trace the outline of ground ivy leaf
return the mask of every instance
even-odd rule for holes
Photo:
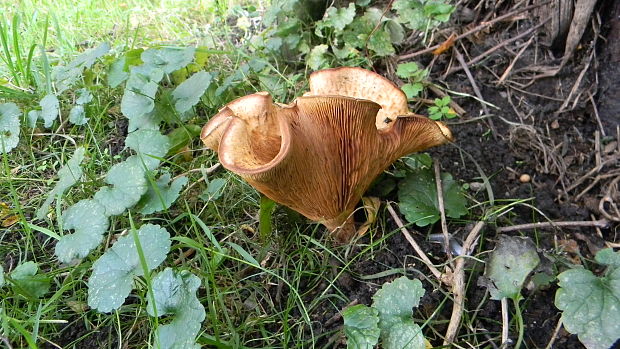
[[[56,87],[59,94],[65,91],[79,79],[82,73],[83,69],[91,67],[98,58],[106,54],[110,49],[110,44],[105,42],[97,47],[86,51],[75,58],[75,59],[65,66],[58,66],[54,68],[53,76],[56,83]]]
[[[151,184],[146,193],[139,202],[139,206],[141,206],[140,213],[145,214],[149,214],[168,209],[179,196],[182,189],[188,182],[188,178],[184,176],[177,178],[170,184],[171,176],[169,173],[164,173],[156,182],[154,188]]]
[[[378,324],[379,318],[377,309],[360,304],[359,304],[346,308],[342,313],[344,320],[344,330],[347,340],[347,348],[352,349],[372,349],[378,342],[380,331]]]
[[[144,275],[144,271],[141,265],[133,233],[122,237],[93,264],[93,272],[88,282],[88,305],[101,312],[109,312],[119,308],[131,291],[134,277]],[[148,271],[158,267],[165,259],[171,244],[169,233],[163,228],[157,225],[145,224],[136,232],[147,264]]]
[[[398,194],[400,211],[404,214],[406,219],[410,222],[415,223],[419,226],[425,226],[438,221],[440,217],[439,206],[437,198],[437,190],[433,172],[431,169],[423,168],[412,171],[400,182]],[[461,188],[453,179],[451,175],[447,173],[442,173],[442,185],[445,211],[447,216],[453,218],[458,218],[463,215],[467,214],[466,199],[462,193]]]
[[[540,259],[535,246],[529,238],[513,237],[505,235],[500,235],[499,240],[495,249],[490,256],[487,265],[485,275],[490,281],[488,286],[491,294],[491,299],[500,300],[503,298],[508,298],[516,300],[520,295],[521,289],[526,278],[540,262]]]
[[[41,109],[42,107],[41,116],[44,121],[44,127],[49,128],[51,127],[53,123],[59,115],[59,102],[57,97],[53,94],[49,94],[44,96],[40,103]]]
[[[195,48],[191,47],[181,49],[177,48],[170,48],[148,49],[141,54],[141,58],[146,64],[157,67],[166,73],[171,73],[188,65],[194,59]]]
[[[412,308],[418,306],[420,298],[424,295],[424,290],[420,281],[416,279],[411,280],[404,276],[385,284],[377,291],[373,297],[373,307],[377,309],[379,314],[379,326],[382,330],[387,329],[394,324],[403,322],[411,319],[412,315]]]
[[[167,325],[159,326],[157,332],[160,348],[164,349],[171,348],[200,348],[195,341],[201,327],[202,322],[207,315],[204,308],[196,296],[197,291],[201,283],[199,278],[187,271],[176,272],[169,267],[155,276],[152,281],[152,289],[155,307],[150,298],[147,307],[148,314],[155,317],[155,308],[157,312],[157,316],[174,315],[172,322]]]
[[[15,103],[6,103],[4,104],[0,104],[0,154],[7,153],[16,147],[19,141],[20,127],[20,120],[21,112]]]
[[[328,63],[325,57],[325,53],[327,52],[328,46],[324,44],[321,45],[318,45],[312,48],[312,49],[308,56],[307,61],[308,66],[313,70],[317,70],[323,67]]]
[[[121,102],[121,111],[126,117],[130,119],[144,115],[152,111],[154,107],[154,99],[158,89],[159,83],[163,77],[163,71],[156,67],[144,64],[136,67],[132,67]]]
[[[374,51],[377,56],[383,57],[391,55],[395,53],[395,49],[391,43],[390,33],[384,29],[373,32],[368,41],[368,48],[373,51]]]
[[[179,113],[183,113],[191,109],[194,105],[198,103],[201,97],[209,86],[212,80],[212,75],[204,71],[201,71],[194,74],[189,78],[180,84],[172,93],[172,97],[174,98],[175,108]]]
[[[49,192],[45,201],[37,211],[36,218],[39,219],[44,219],[48,212],[51,204],[56,197],[56,196],[61,195],[69,188],[79,181],[83,173],[81,166],[80,166],[84,158],[85,152],[85,147],[78,147],[71,158],[67,162],[58,172],[59,179],[53,189]]]
[[[620,252],[615,252],[611,249],[605,249],[598,252],[596,256],[597,261],[611,262],[603,277],[598,277],[588,270],[578,268],[565,271],[558,275],[559,285],[555,298],[555,304],[562,312],[562,322],[568,332],[578,335],[580,341],[589,349],[604,349],[611,348],[620,337],[620,262]]]
[[[201,199],[205,201],[213,201],[218,199],[223,193],[223,189],[227,182],[224,178],[217,178],[210,181],[209,182],[207,187],[200,196]]]
[[[420,326],[414,323],[412,319],[407,319],[407,320],[394,324],[388,328],[383,330],[382,337],[382,348],[387,349],[425,349],[426,347],[424,337]]]
[[[36,123],[39,118],[41,118],[41,111],[39,110],[30,110],[27,115],[27,123],[28,127],[33,128],[36,126]]]
[[[50,280],[46,275],[38,274],[38,264],[32,261],[28,261],[19,265],[11,272],[10,276],[13,283],[13,289],[14,293],[23,295],[29,298],[39,298],[48,292],[51,284]]]
[[[139,130],[129,134],[126,138],[125,145],[135,151],[148,170],[152,170],[159,166],[160,158],[163,158],[167,153],[170,147],[170,140],[166,135],[162,135],[158,130]]]
[[[57,243],[55,249],[55,254],[62,263],[68,263],[75,258],[83,258],[87,256],[89,252],[100,244],[103,235],[107,230],[109,226],[109,222],[104,212],[104,207],[94,200],[82,200],[67,209],[62,216],[63,226],[63,230],[69,230],[73,229],[74,233],[64,235]]]
[[[73,106],[69,114],[69,120],[72,124],[77,125],[82,125],[86,124],[89,119],[85,117],[85,110],[83,105],[78,104],[74,106]]]
[[[136,204],[147,190],[147,181],[145,177],[145,171],[141,159],[136,156],[131,156],[124,161],[113,166],[106,175],[106,182],[113,187],[104,186],[94,196],[95,200],[105,207],[105,216],[118,215]]]
[[[352,22],[355,17],[355,4],[351,1],[347,7],[339,8],[329,7],[326,11],[323,19],[316,23],[316,29],[315,31],[319,37],[323,37],[322,32],[322,28],[333,28],[337,32],[341,32],[346,26]]]
[[[123,56],[118,59],[111,64],[108,74],[107,79],[108,77],[108,84],[111,88],[115,88],[123,82],[129,77],[129,72],[124,70],[126,63],[126,58],[127,57]]]
[[[76,91],[78,97],[76,100],[76,104],[80,105],[84,105],[91,102],[93,98],[93,96],[87,88],[81,88]]]
[[[130,118],[129,121],[127,130],[131,133],[137,130],[159,130],[159,125],[162,120],[161,116],[154,110],[142,115]]]

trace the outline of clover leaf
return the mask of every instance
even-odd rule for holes
[[[200,345],[196,344],[196,337],[200,331],[201,325],[206,316],[205,309],[197,298],[196,293],[201,283],[198,277],[187,271],[176,272],[169,267],[155,276],[152,281],[152,289],[154,304],[150,299],[146,309],[151,316],[174,315],[173,319],[169,324],[157,327],[157,338],[161,349],[174,348],[178,349],[191,348],[200,348]]]
[[[105,208],[98,202],[94,200],[82,200],[67,209],[62,215],[63,227],[64,231],[73,229],[75,233],[64,235],[57,243],[55,249],[55,254],[61,262],[66,263],[70,262],[73,258],[82,258],[88,255],[89,252],[100,244],[103,235],[107,230],[109,226],[109,222],[108,218],[105,214]]]
[[[410,172],[400,183],[398,194],[400,210],[408,221],[414,223],[419,226],[424,226],[434,223],[440,219],[439,205],[437,195],[437,190],[433,170],[426,168],[420,168]],[[445,212],[448,217],[457,218],[467,214],[466,199],[462,192],[460,187],[449,173],[442,173],[441,176],[443,196]]]
[[[16,147],[19,141],[20,127],[20,120],[21,112],[15,103],[6,103],[4,104],[0,104],[0,154],[7,153]]]
[[[562,322],[568,332],[578,335],[580,341],[589,349],[604,349],[611,348],[620,337],[620,252],[615,252],[611,249],[603,249],[596,254],[596,261],[608,266],[603,276],[597,277],[589,270],[578,268],[567,270],[558,275],[559,284],[560,288],[556,291],[555,304],[562,312]]]
[[[347,348],[354,349],[372,349],[378,342],[380,335],[380,330],[378,326],[379,319],[377,309],[360,304],[346,308],[342,313],[344,321],[344,332],[347,338]]]
[[[194,74],[189,78],[180,84],[172,93],[172,97],[174,98],[175,108],[179,113],[183,113],[191,109],[196,104],[199,102],[200,98],[205,92],[210,85],[212,79],[212,75],[204,71],[201,71]]]
[[[49,192],[45,201],[37,211],[36,218],[41,219],[45,218],[51,204],[58,195],[62,195],[65,191],[79,181],[83,173],[81,166],[85,153],[85,147],[78,147],[71,158],[58,172],[59,179],[53,189]]]
[[[136,276],[141,276],[159,266],[165,259],[171,245],[170,236],[167,230],[157,225],[145,224],[136,232],[147,266],[147,271],[142,268],[133,233],[122,237],[93,264],[93,271],[88,282],[88,305],[101,312],[109,312],[119,308],[132,290],[133,280]]]
[[[489,258],[485,275],[489,280],[488,285],[492,300],[499,300],[506,297],[517,301],[520,297],[520,292],[527,277],[538,265],[541,262],[535,246],[529,238],[515,237],[504,235],[500,235],[498,243]]]
[[[179,197],[181,189],[188,183],[188,178],[184,176],[177,178],[171,183],[171,175],[168,173],[164,173],[156,182],[150,185],[147,191],[138,204],[141,208],[139,213],[148,214],[168,209],[174,202]]]

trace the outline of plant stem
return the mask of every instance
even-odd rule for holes
[[[519,302],[521,297],[517,295],[517,297],[513,299],[514,304],[515,308],[515,314],[517,322],[518,334],[518,338],[514,348],[519,349],[523,340],[524,330],[524,325],[520,307]]]

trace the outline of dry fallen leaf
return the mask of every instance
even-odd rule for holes
[[[452,33],[439,47],[432,52],[436,56],[440,55],[449,49],[454,45],[455,40],[457,36],[455,33]]]
[[[9,227],[13,225],[19,221],[19,217],[16,215],[12,215],[8,217],[4,219],[3,218],[1,225],[5,228]]]
[[[376,221],[378,211],[381,204],[379,198],[375,197],[362,197],[363,206],[366,212],[367,220],[357,229],[357,236],[361,236],[365,234],[369,229],[372,224]]]

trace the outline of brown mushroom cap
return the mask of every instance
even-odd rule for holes
[[[294,209],[310,219],[320,222],[336,233],[336,238],[343,242],[350,241],[353,233],[351,215],[357,203],[374,179],[394,161],[404,155],[451,141],[451,133],[445,125],[404,110],[401,97],[396,97],[386,104],[377,103],[362,96],[373,93],[371,87],[353,89],[355,78],[348,83],[345,72],[350,71],[355,76],[365,76],[356,68],[335,70],[335,83],[329,83],[329,75],[313,74],[311,88],[313,92],[325,91],[325,95],[307,94],[288,105],[275,104],[267,93],[258,93],[240,98],[228,104],[204,126],[201,138],[208,147],[218,151],[220,160],[224,167],[238,174],[258,190],[275,201]],[[394,91],[395,86],[382,78],[373,78],[371,72],[364,80],[369,87],[381,84]],[[394,122],[385,123],[381,129],[377,129],[377,119],[385,117]],[[335,86],[349,86],[345,96],[339,93]],[[387,108],[396,113],[378,117]],[[374,85],[367,83],[375,79]]]

